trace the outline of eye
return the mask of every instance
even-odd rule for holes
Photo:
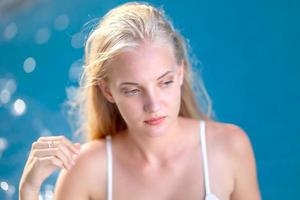
[[[161,83],[162,88],[163,87],[166,87],[170,85],[175,81],[171,80],[167,80],[169,81],[165,81]]]
[[[140,90],[138,89],[134,89],[132,90],[126,91],[126,90],[122,92],[126,95],[129,96],[131,96],[136,95],[140,93]]]

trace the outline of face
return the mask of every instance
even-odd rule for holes
[[[183,65],[178,65],[175,58],[173,51],[170,45],[154,43],[144,43],[137,48],[128,50],[115,58],[110,64],[109,78],[108,83],[102,84],[101,89],[107,99],[111,102],[116,104],[121,114],[127,125],[130,132],[143,133],[153,137],[165,133],[176,122],[180,108],[181,90],[181,85],[183,81]]]

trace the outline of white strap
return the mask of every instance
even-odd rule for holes
[[[201,120],[200,125],[200,132],[201,146],[203,162],[204,172],[205,189],[206,195],[207,195],[211,193],[210,187],[209,176],[208,166],[207,153],[206,146],[205,129],[205,121]]]
[[[109,136],[106,136],[106,144],[107,160],[107,200],[112,200],[112,184],[113,186],[112,177],[112,147],[111,136],[107,135]]]

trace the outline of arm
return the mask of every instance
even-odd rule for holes
[[[78,169],[74,170],[75,166],[71,171],[62,170],[57,180],[55,188],[54,199],[57,200],[64,200],[68,199],[77,200],[88,200],[89,198],[88,191],[86,187],[85,180],[81,178],[83,171],[79,173]]]
[[[260,200],[261,197],[258,184],[255,159],[252,147],[249,139],[245,132],[241,129],[239,127],[235,127],[233,131],[232,147],[234,157],[234,161],[235,165],[234,164],[235,180],[234,189],[231,195],[231,200],[241,200],[239,199],[248,200]]]
[[[29,156],[23,171],[19,186],[19,200],[38,200],[39,193],[40,187],[45,179],[57,169],[71,169],[73,165],[74,159],[73,155],[79,155],[80,144],[72,144],[68,139],[63,136],[51,136],[49,137],[41,137],[33,143]]]

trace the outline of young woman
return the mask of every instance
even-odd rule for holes
[[[235,125],[213,121],[209,115],[203,112],[203,106],[198,106],[192,87],[192,73],[184,40],[167,19],[163,12],[146,3],[127,3],[112,10],[105,15],[87,40],[85,69],[78,97],[80,108],[82,126],[90,139],[82,148],[62,136],[40,137],[33,145],[20,182],[20,200],[37,199],[41,184],[55,169],[62,169],[56,185],[55,200],[105,200],[136,200],[172,200],[219,200],[261,200],[257,179],[255,159],[250,142],[245,132]],[[202,84],[202,96],[209,100]]]

